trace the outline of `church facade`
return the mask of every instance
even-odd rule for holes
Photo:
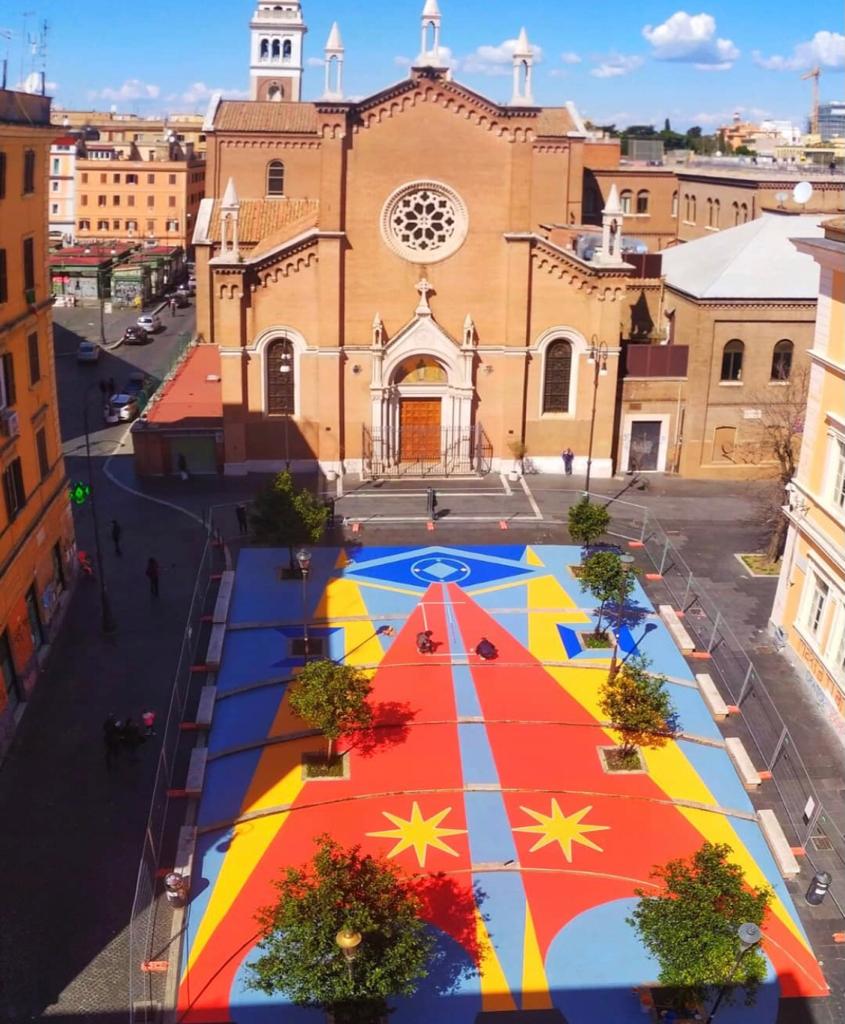
[[[427,0],[422,17],[420,54],[406,79],[357,102],[343,100],[343,43],[335,25],[327,42],[324,97],[307,103],[301,97],[303,20],[299,2],[260,3],[252,22],[252,101],[213,101],[207,119],[207,185],[194,236],[198,282],[198,333],[220,350],[226,473],[235,474],[317,463],[327,472],[438,474],[506,469],[524,457],[533,470],[559,472],[561,449],[573,448],[577,473],[591,452],[593,476],[611,475],[619,357],[639,272],[620,258],[622,211],[612,198],[607,204],[596,250],[589,259],[576,255],[570,229],[581,224],[585,128],[572,104],[545,109],[532,102],[532,50],[523,30],[513,60],[513,97],[508,105],[497,104],[458,83],[439,61],[441,18],[436,0]]]

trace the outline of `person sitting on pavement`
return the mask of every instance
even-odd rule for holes
[[[429,631],[422,631],[417,634],[416,641],[418,652],[421,654],[429,654],[434,652],[434,645],[431,639],[432,631],[428,630]]]
[[[475,653],[484,660],[490,660],[495,658],[497,654],[497,650],[493,643],[485,637],[482,637],[475,649]]]

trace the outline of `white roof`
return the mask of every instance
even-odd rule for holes
[[[819,287],[819,267],[813,258],[797,251],[790,239],[802,237],[823,237],[822,221],[829,218],[829,214],[799,215],[795,216],[764,213],[757,219],[663,251],[662,271],[669,286],[701,299],[816,299]]]

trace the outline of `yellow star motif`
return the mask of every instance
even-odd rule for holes
[[[592,810],[592,806],[585,807],[568,817],[562,813],[556,799],[551,800],[551,815],[546,815],[521,805],[521,810],[533,818],[538,824],[514,828],[514,831],[540,834],[541,838],[532,846],[529,852],[534,852],[553,842],[557,841],[567,861],[572,862],[572,843],[578,843],[603,853],[602,848],[586,837],[583,833],[609,829],[609,826],[581,824],[581,820]]]
[[[382,814],[397,827],[393,829],[367,833],[371,837],[396,838],[398,841],[386,856],[393,858],[405,850],[413,847],[420,867],[424,866],[428,847],[432,847],[454,856],[458,856],[457,852],[444,842],[441,837],[467,833],[465,829],[440,828],[440,824],[451,812],[452,808],[448,807],[427,819],[423,818],[418,803],[413,801],[410,819],[404,819],[384,810]]]

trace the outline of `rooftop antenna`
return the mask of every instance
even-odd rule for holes
[[[45,95],[46,83],[47,49],[48,22],[44,20],[37,35],[30,35],[27,40],[31,55],[31,73],[35,75],[38,86],[37,90],[41,95]]]
[[[0,61],[0,89],[5,89],[7,86],[7,75],[10,46],[13,33],[10,29],[0,28],[0,38],[6,40],[5,54]]]
[[[812,184],[808,181],[802,181],[795,185],[792,193],[794,202],[803,208],[813,195],[813,189]]]

